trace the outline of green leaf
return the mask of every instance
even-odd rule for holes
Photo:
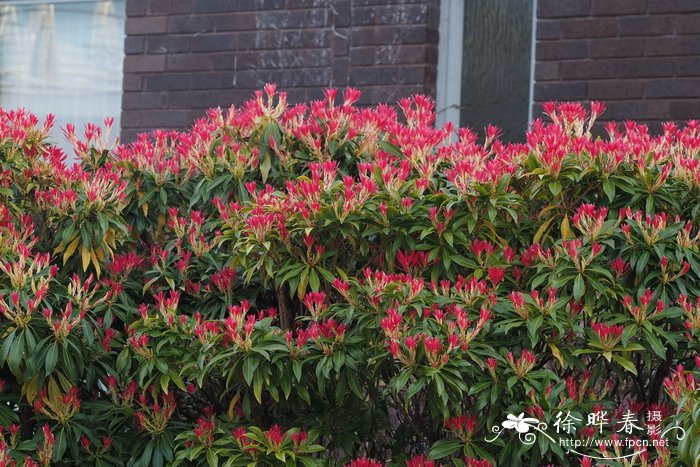
[[[260,165],[260,170],[263,184],[267,181],[268,176],[271,169],[272,163],[270,154],[267,151],[264,158]]]
[[[450,246],[454,246],[454,238],[452,233],[448,231],[447,231],[443,233],[443,238],[444,236],[445,240]]]
[[[21,374],[19,369],[22,358],[24,354],[25,342],[25,333],[23,332],[18,335],[14,340],[13,344],[10,348],[9,354],[7,358],[7,363],[9,367],[13,374],[17,375]]]
[[[157,358],[153,361],[155,366],[161,373],[166,374],[167,374],[169,370],[168,367],[167,362],[159,358]]]
[[[160,386],[164,393],[168,394],[168,390],[170,379],[169,374],[161,374],[160,379]]]
[[[14,340],[17,335],[17,331],[14,330],[8,334],[4,339],[2,344],[2,348],[0,350],[0,365],[4,365],[4,364],[8,357],[10,352],[13,347]]]
[[[175,385],[181,390],[186,392],[187,388],[184,382],[179,374],[174,371],[170,370],[169,373],[170,378]]]
[[[154,443],[153,441],[149,441],[146,445],[141,457],[141,465],[146,466],[151,464],[151,460],[154,447]]]
[[[218,457],[216,453],[213,449],[208,449],[206,453],[206,457],[208,465],[211,467],[217,467],[218,465]]]
[[[461,448],[462,444],[460,440],[456,439],[444,439],[436,442],[432,447],[427,457],[432,460],[440,459],[448,456],[452,454]]]
[[[151,467],[163,467],[163,454],[161,449],[159,445],[156,445],[153,451],[151,462]]]
[[[619,350],[628,352],[635,351],[643,351],[647,350],[640,344],[636,343],[631,343],[621,349],[615,349],[619,351]]]
[[[318,292],[320,288],[320,280],[318,275],[315,269],[310,269],[309,276],[309,284],[311,288],[314,292]]]
[[[52,343],[52,344],[48,346],[47,351],[45,358],[45,366],[46,376],[50,375],[53,371],[55,367],[58,360],[58,348],[56,343]]]
[[[116,368],[117,372],[121,373],[129,369],[130,364],[131,360],[128,348],[125,347],[120,353],[117,359],[116,364]]]
[[[394,385],[394,390],[398,392],[399,391],[400,391],[404,388],[407,383],[409,379],[411,374],[409,370],[403,370],[399,375],[395,377],[393,381]]]
[[[653,195],[649,194],[647,197],[646,202],[646,207],[645,205],[646,211],[647,213],[652,214],[654,213],[654,199]]]
[[[67,446],[66,431],[66,427],[63,427],[58,433],[55,437],[55,442],[52,455],[52,460],[55,462],[61,460],[66,450]]]
[[[409,387],[407,391],[407,395],[406,399],[408,400],[411,398],[421,390],[425,384],[425,380],[424,378],[420,378],[412,383]]]
[[[623,331],[621,338],[621,342],[623,346],[627,345],[631,339],[631,338],[635,336],[638,329],[638,325],[634,324],[631,324],[633,325],[626,326]]]
[[[538,316],[533,319],[527,319],[528,338],[529,337],[533,347],[538,344],[538,335],[537,331],[539,330],[542,325],[543,321],[543,316]]]
[[[636,264],[635,269],[636,274],[639,275],[643,272],[649,260],[650,256],[650,255],[649,251],[644,251],[639,257]]]
[[[6,426],[19,423],[19,417],[12,409],[5,405],[0,404],[0,426]],[[29,401],[30,403],[33,401]]]
[[[250,386],[254,376],[256,370],[260,362],[258,357],[247,356],[244,360],[243,365],[243,374],[246,384]]]
[[[635,365],[629,360],[622,357],[618,355],[613,355],[613,360],[619,364],[625,369],[635,375],[637,375],[637,371]]]
[[[301,380],[302,372],[302,365],[301,361],[295,359],[295,360],[292,361],[292,366],[293,372],[298,382],[302,381]]]
[[[608,179],[604,179],[602,184],[603,190],[607,196],[610,203],[611,202],[612,203],[614,199],[615,195],[615,185]]]
[[[399,147],[389,142],[384,140],[380,140],[377,144],[380,149],[390,154],[403,159],[404,156]]]
[[[557,180],[558,181],[553,181],[548,184],[548,187],[553,196],[557,196],[561,191],[562,187],[561,183]]]
[[[664,359],[666,358],[666,350],[661,340],[648,330],[644,328],[644,334],[647,342],[651,348],[654,353],[661,358]]]
[[[584,295],[585,291],[585,284],[582,275],[578,274],[574,280],[573,289],[573,295],[576,300],[578,300]]]
[[[262,403],[262,393],[263,379],[262,375],[258,373],[258,374],[255,375],[253,383],[253,387],[254,395],[258,403]]]

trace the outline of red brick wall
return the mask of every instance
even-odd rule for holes
[[[438,0],[127,0],[127,10],[122,117],[122,139],[128,142],[138,132],[154,128],[184,128],[211,107],[239,104],[267,82],[274,82],[287,91],[291,101],[303,101],[320,97],[323,88],[354,86],[364,91],[362,103],[393,102],[398,98],[414,93],[434,94],[437,54]]]
[[[618,120],[633,119],[649,123],[654,127],[665,120],[682,120],[700,117],[700,0],[538,0],[538,13],[534,97],[536,102],[551,100],[602,100],[608,105],[604,118]],[[536,104],[535,115],[539,115],[540,107]]]

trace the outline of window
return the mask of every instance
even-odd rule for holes
[[[442,121],[452,121],[481,132],[487,124],[494,124],[503,130],[504,140],[521,140],[531,118],[532,104],[533,58],[533,39],[535,7],[535,0],[444,0],[441,7],[440,52],[438,67],[438,109],[452,109],[443,112]]]
[[[72,122],[80,132],[87,122],[101,123],[106,117],[115,117],[114,131],[118,131],[121,105],[125,7],[125,0],[59,0],[49,1],[27,0],[0,1],[0,106],[6,109],[20,107],[27,108],[41,118],[50,112],[56,115],[53,139],[62,144],[63,139],[60,128]]]

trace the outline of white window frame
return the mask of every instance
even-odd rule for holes
[[[464,8],[466,0],[440,0],[440,11],[438,57],[436,88],[436,125],[441,126],[448,122],[452,123],[457,129],[460,125],[461,91],[462,80],[464,28]],[[534,100],[536,28],[537,22],[537,0],[533,0],[531,44],[530,52],[531,56],[528,111],[528,125],[532,123]]]
[[[458,129],[460,118],[461,96],[464,16],[464,0],[441,0],[440,7],[438,58],[436,86],[436,125],[441,126],[449,121]]]

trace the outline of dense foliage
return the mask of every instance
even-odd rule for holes
[[[80,138],[70,126],[65,132],[81,164],[68,164],[62,151],[47,141],[51,118],[44,125],[26,111],[0,111],[0,320],[1,346],[0,463],[23,465],[272,465],[535,465],[542,461],[566,465],[595,464],[555,442],[555,426],[562,413],[585,420],[573,438],[615,438],[626,413],[639,415],[637,437],[647,437],[647,430],[682,425],[689,435],[664,447],[649,448],[605,465],[691,465],[700,458],[700,356],[700,124],[666,125],[657,137],[636,123],[605,124],[605,138],[589,133],[602,105],[547,104],[549,122],[535,121],[522,144],[502,144],[491,126],[482,142],[470,129],[435,128],[431,101],[421,95],[400,101],[397,107],[356,108],[357,90],[327,91],[325,100],[290,107],[272,85],[242,107],[211,111],[187,132],[156,131],[119,148],[110,144],[109,127],[88,126]],[[518,413],[549,425],[530,445],[515,430],[491,430]],[[596,457],[619,457],[636,451],[618,447],[577,450]],[[585,426],[586,414],[607,412],[611,427]]]

